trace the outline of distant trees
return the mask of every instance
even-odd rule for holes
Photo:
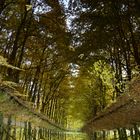
[[[79,118],[83,121],[86,121],[93,117],[95,117],[98,113],[98,112],[102,111],[110,104],[116,99],[116,94],[114,86],[115,84],[115,74],[110,66],[104,61],[99,60],[99,61],[96,62],[90,67],[83,68],[81,67],[78,75],[77,76],[73,76],[73,80],[72,78],[71,81],[73,85],[71,88],[72,90],[71,96],[69,97],[72,103],[71,104],[69,109],[68,107],[68,111],[76,117],[73,118]]]

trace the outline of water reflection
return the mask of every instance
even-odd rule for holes
[[[0,140],[139,140],[140,138],[140,130],[139,126],[135,124],[134,127],[133,127],[129,129],[123,128],[119,128],[115,130],[109,131],[102,131],[90,133],[89,132],[87,136],[85,133],[73,132],[65,132],[61,130],[55,128],[55,129],[50,127],[46,128],[38,127],[33,126],[30,122],[20,122],[15,120],[11,117],[5,118],[1,113],[0,116]]]
[[[0,114],[0,140],[88,140],[86,134],[80,133],[64,132],[60,130],[54,129],[45,128],[35,127],[29,122],[17,122],[10,117],[4,119],[2,114]]]
[[[140,128],[138,124],[134,124],[134,125],[130,127],[132,128],[126,128],[128,129],[124,128],[120,128],[108,131],[101,131],[93,132],[88,134],[89,138],[89,140],[140,140]]]

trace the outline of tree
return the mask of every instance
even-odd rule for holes
[[[0,13],[1,12],[0,18],[2,19],[0,23],[1,33],[1,40],[0,42],[1,46],[0,50],[4,57],[7,57],[9,64],[17,67],[25,69],[25,71],[20,72],[16,70],[12,71],[11,67],[5,68],[6,76],[13,81],[18,83],[22,88],[21,92],[27,96],[21,98],[29,102],[30,106],[36,109],[42,113],[46,114],[54,121],[60,123],[65,116],[64,109],[63,111],[64,102],[63,97],[59,98],[59,94],[62,94],[58,90],[60,85],[63,81],[67,73],[67,69],[68,61],[64,58],[65,54],[65,51],[69,51],[67,38],[68,34],[66,27],[65,15],[63,9],[63,7],[59,1],[49,2],[51,1],[35,1],[37,2],[20,0],[13,1],[5,0],[7,1],[1,1]],[[60,116],[60,111],[58,110],[63,110],[61,114],[61,120],[58,117],[58,113]],[[43,9],[40,12],[39,8]]]
[[[77,1],[75,13],[75,17],[71,25],[71,30],[74,35],[72,40],[72,44],[76,47],[77,58],[80,54],[84,54],[84,56],[81,63],[83,64],[83,61],[87,61],[84,63],[87,64],[92,65],[92,63],[98,60],[106,60],[112,67],[114,69],[117,81],[116,84],[119,84],[121,88],[119,90],[116,86],[116,90],[119,96],[124,89],[124,87],[122,84],[127,80],[131,80],[137,65],[139,68],[139,57],[140,59],[139,50],[139,41],[137,40],[139,37],[138,33],[139,27],[139,20],[138,1],[115,1],[110,0],[104,1],[105,0],[97,1],[91,1],[85,0],[87,1],[80,0],[82,1]],[[70,1],[70,6],[74,5],[75,1]],[[72,9],[74,8],[70,7]]]

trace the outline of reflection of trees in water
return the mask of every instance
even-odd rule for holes
[[[6,122],[2,114],[0,114],[0,140],[72,140],[70,139],[79,140],[85,140],[85,138],[82,139],[83,135],[77,134],[69,134],[58,130],[54,130],[45,128],[34,127],[30,122],[16,122],[16,120],[13,120],[11,116],[6,119]],[[20,124],[22,125],[19,125]]]
[[[138,140],[140,137],[140,133],[138,125],[133,125],[135,126],[129,129],[124,128],[120,128],[115,130],[109,131],[100,131],[92,133],[89,134],[89,139],[87,139],[85,135],[83,134],[70,133],[66,133],[62,131],[44,128],[37,127],[31,126],[33,125],[29,122],[16,122],[11,116],[6,119],[4,118],[2,114],[0,114],[0,140],[108,140],[114,139],[123,140],[128,140],[129,138],[132,140]]]
[[[139,140],[140,138],[140,130],[138,125],[134,124],[134,126],[130,128],[126,129],[127,128],[120,128],[109,131],[98,131],[91,133],[91,132],[88,134],[89,138],[89,140]]]
[[[30,122],[25,122],[23,126],[23,123],[21,127],[17,126],[15,126],[13,125],[11,117],[9,117],[6,123],[7,124],[5,124],[2,114],[0,116],[0,140],[38,140],[42,139],[46,140],[45,139],[49,140],[57,138],[55,139],[60,140],[65,140],[66,138],[65,134],[61,135],[63,134],[59,132],[53,132],[53,130],[49,130],[45,128],[41,128],[37,127],[38,128],[32,127]]]

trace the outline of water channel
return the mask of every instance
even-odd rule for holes
[[[133,128],[130,130],[123,128],[110,131],[101,131],[88,134],[80,132],[74,131],[76,132],[71,131],[67,131],[61,130],[57,128],[53,127],[49,124],[48,123],[47,127],[37,127],[32,124],[33,123],[27,122],[20,122],[15,120],[11,117],[5,118],[1,113],[0,115],[0,140],[140,140],[140,134],[139,127],[135,128]]]
[[[32,126],[33,125],[29,122],[17,122],[10,117],[8,118],[3,118],[2,114],[0,114],[0,140],[88,140],[87,135],[85,133],[75,132],[69,132],[57,129],[56,127],[55,130],[52,126],[51,128],[48,124],[48,128],[44,128]]]

